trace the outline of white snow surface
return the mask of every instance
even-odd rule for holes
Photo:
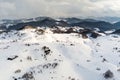
[[[13,31],[6,33],[4,33],[0,34],[0,80],[28,80],[21,77],[26,73],[32,72],[33,74],[34,79],[27,79],[30,80],[120,80],[120,71],[117,69],[120,69],[120,36],[116,35],[116,36],[112,35],[108,35],[99,37],[95,39],[90,38],[86,39],[83,39],[80,35],[76,34],[54,34],[48,30],[42,35],[38,35],[35,31],[34,29],[28,29],[24,30],[18,31]],[[111,70],[115,76],[111,79],[105,79],[103,75],[107,70]],[[45,54],[43,49],[42,48],[44,45],[50,49],[50,53],[44,57],[43,55]],[[45,67],[44,66],[50,63],[51,64],[57,63],[56,67],[51,66]],[[13,57],[17,56],[16,58],[12,60],[8,60],[8,58],[15,58]],[[103,59],[107,59],[104,62]]]

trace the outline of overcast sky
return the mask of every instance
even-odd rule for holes
[[[57,17],[86,17],[93,16],[97,17],[108,16],[113,16],[120,17],[120,0],[0,0],[0,19],[10,18],[14,19],[17,18],[28,18],[40,16],[44,16]]]

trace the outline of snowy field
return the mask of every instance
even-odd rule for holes
[[[66,34],[54,34],[48,30],[46,30],[45,34],[41,35],[37,34],[34,29],[26,29],[26,30],[7,32],[9,33],[1,33],[0,36],[0,80],[120,80],[120,36],[114,35],[109,35],[101,36],[95,39],[92,38],[84,39],[80,35],[76,33]],[[111,78],[106,78],[104,77],[104,73],[109,70],[113,73],[113,77]]]

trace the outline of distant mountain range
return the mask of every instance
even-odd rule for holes
[[[120,17],[97,17],[93,19],[104,21],[112,23],[115,23],[120,21]]]
[[[9,30],[18,30],[24,27],[25,26],[41,27],[43,26],[46,27],[54,27],[58,26],[67,27],[71,27],[75,26],[91,29],[98,28],[102,31],[104,31],[114,29],[120,29],[120,22],[112,23],[100,20],[90,19],[82,19],[71,17],[73,18],[61,18],[55,19],[48,17],[39,17],[35,18],[26,19],[12,20],[6,20],[8,19],[2,20],[0,22],[0,29]]]

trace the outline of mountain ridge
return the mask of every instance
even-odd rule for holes
[[[120,22],[117,22],[113,24],[114,23],[108,23],[110,22],[103,21],[92,19],[88,18],[90,19],[82,19],[71,17],[73,18],[62,18],[56,19],[48,17],[38,17],[36,18],[26,19],[26,21],[24,20],[16,20],[12,21],[8,20],[4,23],[0,25],[1,30],[2,29],[11,30],[18,30],[18,29],[23,27],[26,26],[42,27],[46,26],[47,27],[52,27],[61,26],[65,27],[67,26],[72,27],[76,26],[80,27],[87,28],[91,29],[98,28],[103,31],[115,29],[120,29]]]

